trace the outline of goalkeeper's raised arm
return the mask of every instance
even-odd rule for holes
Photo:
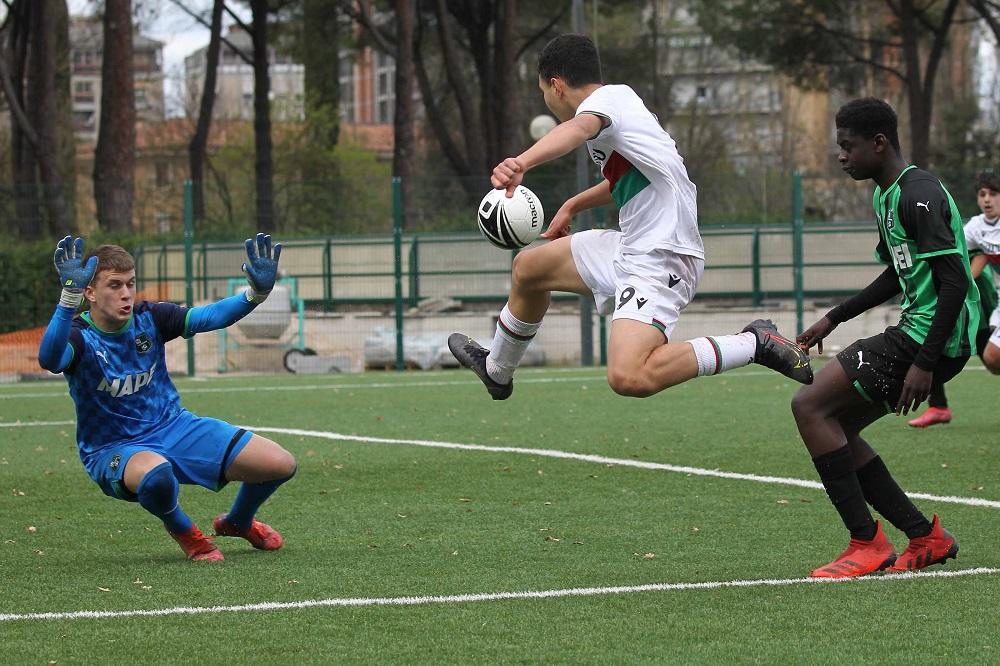
[[[276,281],[281,247],[280,243],[272,244],[271,236],[259,232],[254,239],[246,239],[247,261],[242,264],[242,270],[248,280],[249,288],[243,293],[223,299],[213,304],[194,307],[187,311],[183,336],[189,338],[192,334],[225,328],[240,320],[266,299],[272,290]]]

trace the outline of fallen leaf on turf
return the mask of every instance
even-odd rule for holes
[[[34,549],[34,551],[33,551],[36,555],[43,556],[44,554],[44,550],[38,549]]]
[[[452,552],[451,553],[452,556],[456,556],[458,554],[458,550],[456,550]]]
[[[147,585],[144,585],[140,588],[147,591],[152,589],[152,587]]]
[[[135,585],[142,585],[143,583],[144,582],[140,579],[138,578],[133,581],[134,586]]]
[[[583,542],[581,541],[574,541],[573,544],[576,545],[583,545]]]
[[[292,579],[288,581],[288,584],[298,584],[299,582],[298,580]]]
[[[464,502],[469,502],[473,501],[469,498],[461,497],[457,499],[459,500],[457,501]]]
[[[100,591],[105,592],[109,592],[111,591],[109,588],[101,587],[96,588]]]
[[[397,517],[402,518],[406,518],[407,516],[407,515],[396,513]]]
[[[19,496],[25,496],[25,493],[13,487],[12,492],[12,496],[18,497]]]
[[[777,504],[780,504],[785,505],[789,504],[789,501],[784,499],[780,499],[782,500],[777,500]]]
[[[561,539],[554,537],[550,535],[546,535],[548,536],[545,536],[545,541],[554,542],[559,542],[562,540]]]
[[[29,533],[35,533],[37,532],[37,528],[34,526],[29,526],[28,525],[27,530]]]

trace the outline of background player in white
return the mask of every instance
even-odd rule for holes
[[[250,286],[248,291],[205,306],[186,308],[170,303],[136,302],[136,281],[133,257],[119,246],[101,245],[89,258],[83,256],[84,239],[67,237],[58,243],[54,258],[63,292],[40,346],[39,365],[66,377],[77,414],[77,442],[85,469],[107,496],[137,503],[158,518],[191,560],[223,560],[222,552],[193,523],[178,503],[178,483],[195,484],[217,492],[230,481],[243,481],[230,511],[214,518],[215,535],[242,537],[260,550],[277,550],[284,542],[278,531],[254,518],[259,507],[296,471],[295,458],[275,442],[217,419],[197,416],[184,409],[165,366],[164,344],[170,340],[230,326],[249,313],[268,296],[275,282],[281,246],[262,233],[254,240],[246,239],[247,261],[242,265]],[[89,302],[89,310],[74,318],[75,311],[84,298]]]
[[[567,34],[554,38],[541,51],[538,64],[539,84],[546,105],[562,123],[520,155],[506,159],[492,171],[492,184],[511,195],[529,169],[566,154],[584,143],[606,179],[599,184],[567,200],[557,212],[543,236],[553,242],[518,254],[513,263],[510,298],[501,312],[493,344],[489,351],[459,332],[449,337],[449,347],[460,363],[476,372],[495,401],[508,398],[513,388],[513,373],[540,325],[554,290],[594,296],[600,313],[614,312],[609,341],[607,376],[611,389],[624,396],[644,397],[700,375],[708,375],[757,362],[805,384],[813,380],[808,358],[796,344],[780,336],[770,321],[756,320],[738,334],[697,338],[680,344],[669,342],[679,314],[694,295],[704,267],[704,252],[697,221],[696,192],[673,140],[628,85],[603,85],[599,56],[593,42],[583,35]],[[570,222],[578,212],[614,202],[619,208],[620,230],[590,230],[570,236]]]
[[[986,171],[978,174],[975,185],[980,214],[972,218],[965,224],[964,233],[970,258],[971,272],[979,287],[983,309],[983,317],[980,333],[976,341],[977,351],[986,368],[993,374],[1000,374],[1000,306],[997,302],[996,271],[1000,269],[1000,180],[1000,173]],[[951,422],[953,415],[948,403],[944,385],[939,382],[934,382],[928,401],[930,407],[916,419],[908,421],[908,425],[921,428]]]

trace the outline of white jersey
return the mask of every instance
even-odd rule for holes
[[[987,255],[991,264],[997,274],[995,278],[1000,283],[1000,272],[996,272],[997,266],[1000,262],[1000,217],[989,222],[984,215],[980,214],[970,219],[966,224],[964,228],[968,253],[972,255],[981,253]]]
[[[577,114],[590,113],[606,120],[607,125],[587,143],[588,150],[610,184],[612,196],[618,208],[623,247],[632,252],[642,253],[657,249],[668,249],[679,254],[704,258],[704,248],[698,228],[696,188],[689,178],[674,141],[644,104],[638,95],[627,85],[603,85],[586,98],[577,109]]]

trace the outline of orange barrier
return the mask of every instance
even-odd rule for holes
[[[36,374],[45,372],[38,364],[38,350],[45,328],[45,326],[17,331],[0,335],[0,374]]]

